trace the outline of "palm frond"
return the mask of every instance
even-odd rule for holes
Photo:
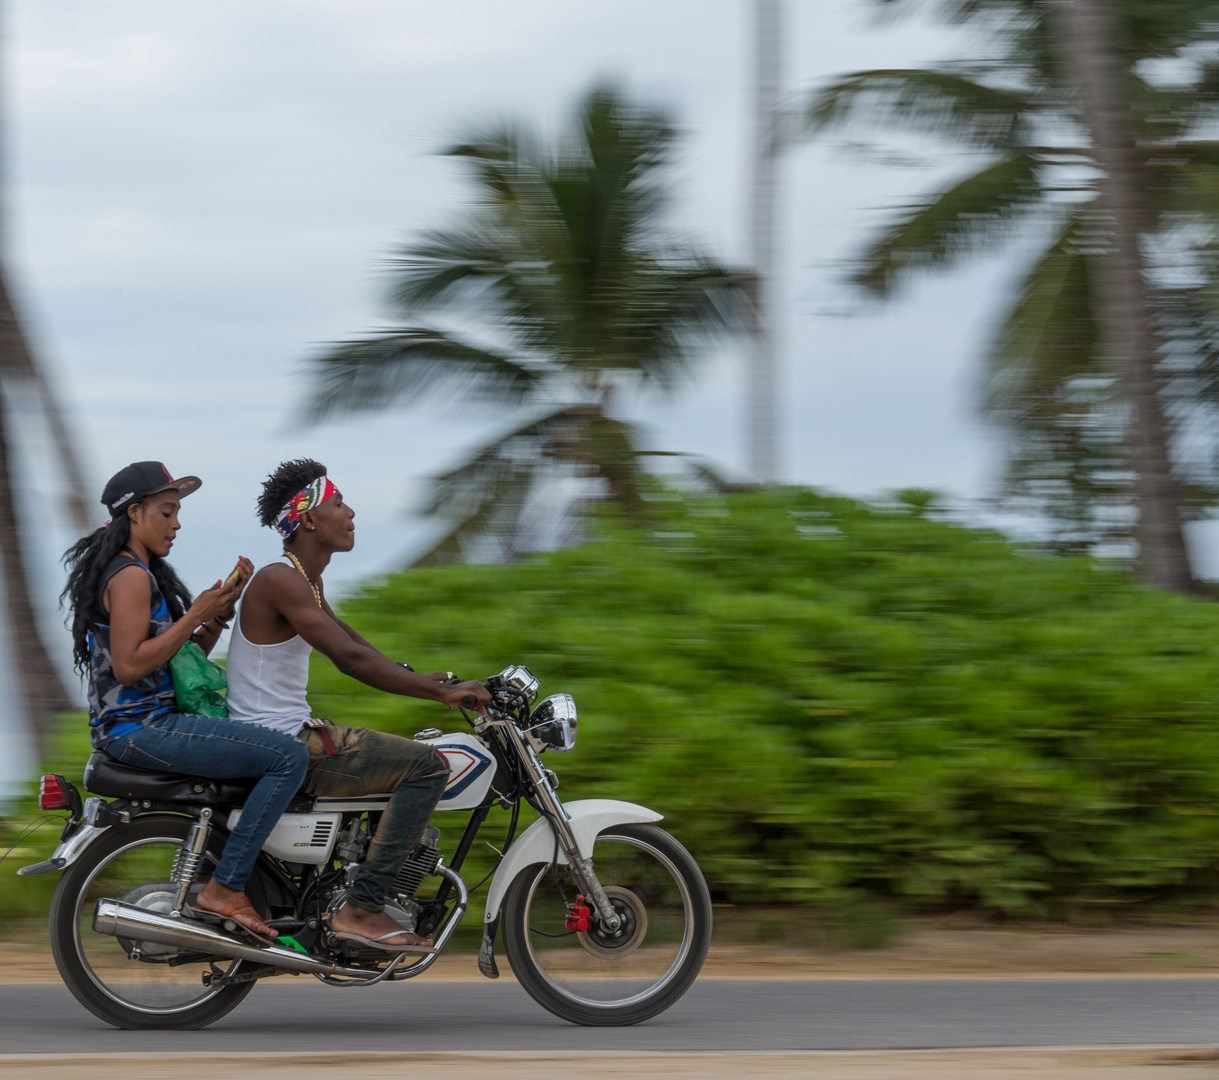
[[[634,374],[659,387],[671,388],[701,356],[705,346],[746,329],[749,320],[748,275],[724,269],[707,260],[693,256],[660,265],[649,265],[638,259],[627,274],[611,275],[595,295],[595,309],[581,329],[580,351],[572,366],[579,368],[582,364]]]
[[[562,435],[563,427],[582,427],[588,420],[588,406],[565,405],[529,419],[476,451],[469,459],[447,472],[433,477],[428,502],[422,511],[427,514],[464,518],[486,505],[487,493],[497,490],[498,477],[512,475],[517,460],[535,460],[547,456],[547,445]]]
[[[305,418],[313,422],[338,413],[382,408],[398,401],[417,403],[440,391],[454,392],[459,389],[486,398],[517,404],[535,395],[541,382],[541,372],[504,355],[461,342],[441,331],[423,328],[401,328],[362,340],[345,342],[312,361],[312,394],[305,407]]]
[[[466,138],[442,151],[442,155],[463,161],[472,171],[484,205],[501,208],[518,202],[522,189],[539,180],[540,152],[529,132],[518,126],[510,124],[469,133]]]
[[[907,209],[874,242],[857,261],[851,278],[858,286],[878,296],[890,295],[902,276],[914,270],[938,269],[949,266],[957,259],[1006,237],[1043,197],[1039,182],[1039,161],[1035,155],[1022,153],[992,164],[940,194]]]
[[[442,537],[412,564],[418,566],[439,566],[461,561],[492,562],[511,562],[526,547],[522,533],[526,512],[543,470],[541,461],[528,457],[480,456],[454,473],[434,482],[432,513],[445,517],[446,530]]]
[[[1073,210],[1054,240],[1026,274],[1013,305],[994,338],[986,363],[982,408],[1008,427],[1017,427],[1036,407],[1054,397],[1058,388],[1077,378],[1109,378],[1114,374],[1103,367],[1099,344],[1099,332],[1092,309],[1089,257],[1101,243],[1095,232],[1096,202]]]
[[[1122,538],[1129,528],[1128,510],[1132,479],[1126,441],[1129,419],[1119,378],[1101,346],[1100,331],[1092,308],[1093,260],[1107,242],[1095,202],[1072,209],[1055,239],[1027,273],[1016,300],[993,341],[985,373],[983,409],[1006,433],[1008,444],[1004,487],[1009,500],[1029,513],[1046,515],[1057,525],[1050,547],[1064,551],[1086,551],[1095,543]]]
[[[493,221],[478,217],[459,229],[435,229],[424,232],[419,239],[401,250],[388,264],[396,276],[391,299],[404,313],[413,314],[439,307],[459,307],[469,303],[478,293],[507,276],[514,248],[513,237]]]
[[[836,81],[813,96],[805,111],[806,131],[815,135],[834,127],[863,123],[950,138],[974,147],[998,151],[1021,144],[1028,136],[1029,119],[1039,106],[1025,95],[1011,90],[987,86],[951,72],[921,69],[859,71]]]
[[[604,416],[595,405],[567,405],[532,418],[481,448],[471,458],[432,480],[425,514],[444,518],[448,524],[444,537],[420,560],[429,566],[458,558],[508,562],[538,540],[536,523],[531,523],[529,510],[544,476],[554,478],[557,466],[565,466],[572,478],[604,481],[630,511],[636,511],[639,504],[628,426]],[[570,506],[550,510],[561,515],[570,511]]]

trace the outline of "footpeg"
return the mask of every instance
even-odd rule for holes
[[[493,920],[485,925],[484,935],[478,955],[478,968],[483,975],[490,979],[496,979],[500,976],[494,953],[495,940],[497,935],[499,920],[498,916]]]

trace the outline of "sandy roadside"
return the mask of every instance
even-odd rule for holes
[[[258,1075],[261,1080],[314,1080],[356,1072],[365,1080],[399,1080],[405,1074],[419,1075],[430,1066],[451,1080],[473,1080],[492,1074],[499,1080],[535,1080],[539,1077],[579,1076],[602,1080],[638,1080],[639,1075],[664,1075],[671,1080],[814,1077],[818,1080],[976,1080],[993,1077],[1021,1080],[1169,1080],[1173,1078],[1219,1076],[1219,1062],[1212,1053],[1142,1048],[1118,1050],[1030,1050],[765,1054],[589,1054],[513,1052],[477,1054],[313,1054],[306,1057],[277,1054],[215,1054],[176,1057],[156,1054],[132,1054],[119,1059],[102,1059],[88,1055],[0,1055],[0,1077],[37,1077],[41,1080],[77,1080],[85,1072],[91,1080],[143,1080],[172,1075],[194,1062],[213,1068],[221,1066],[227,1075]]]
[[[1219,977],[1219,927],[1160,927],[1107,930],[952,929],[930,925],[912,926],[896,943],[875,950],[825,951],[786,949],[780,944],[754,945],[714,944],[701,977],[786,979],[847,978]],[[45,923],[22,925],[20,938],[0,941],[0,984],[58,982],[46,939]],[[444,955],[424,978],[481,981],[472,953]],[[510,977],[501,953],[501,972]]]

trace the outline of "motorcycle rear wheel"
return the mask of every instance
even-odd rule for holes
[[[669,1008],[690,988],[701,970],[711,941],[712,911],[708,889],[696,862],[679,842],[655,825],[612,826],[597,837],[592,857],[595,871],[623,924],[615,934],[607,933],[595,923],[585,932],[567,930],[568,907],[580,893],[566,866],[535,864],[522,869],[507,890],[503,910],[503,930],[506,955],[519,984],[544,1008],[568,1021],[585,1026],[625,1026],[639,1023]]]
[[[192,821],[188,817],[159,816],[141,817],[128,825],[116,826],[98,838],[60,878],[50,908],[50,936],[54,960],[67,987],[82,1005],[106,1022],[123,1029],[196,1029],[215,1022],[237,1006],[254,986],[253,981],[218,987],[203,985],[202,975],[211,969],[206,960],[172,966],[154,959],[171,951],[153,943],[142,948],[148,959],[133,960],[119,938],[94,931],[92,921],[98,899],[105,897],[165,910],[173,904],[169,873]],[[213,829],[209,841],[208,857],[214,864],[223,849],[224,836]],[[256,875],[248,882],[247,893],[256,908],[265,911]],[[242,961],[216,960],[216,965],[229,975]]]

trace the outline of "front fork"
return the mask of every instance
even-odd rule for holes
[[[595,873],[592,860],[582,855],[570,825],[570,821],[538,756],[515,725],[507,722],[504,727],[522,759],[526,762],[533,782],[533,790],[544,805],[546,816],[557,833],[560,844],[567,856],[568,863],[585,899],[590,901],[600,923],[611,933],[619,929],[621,921]]]

